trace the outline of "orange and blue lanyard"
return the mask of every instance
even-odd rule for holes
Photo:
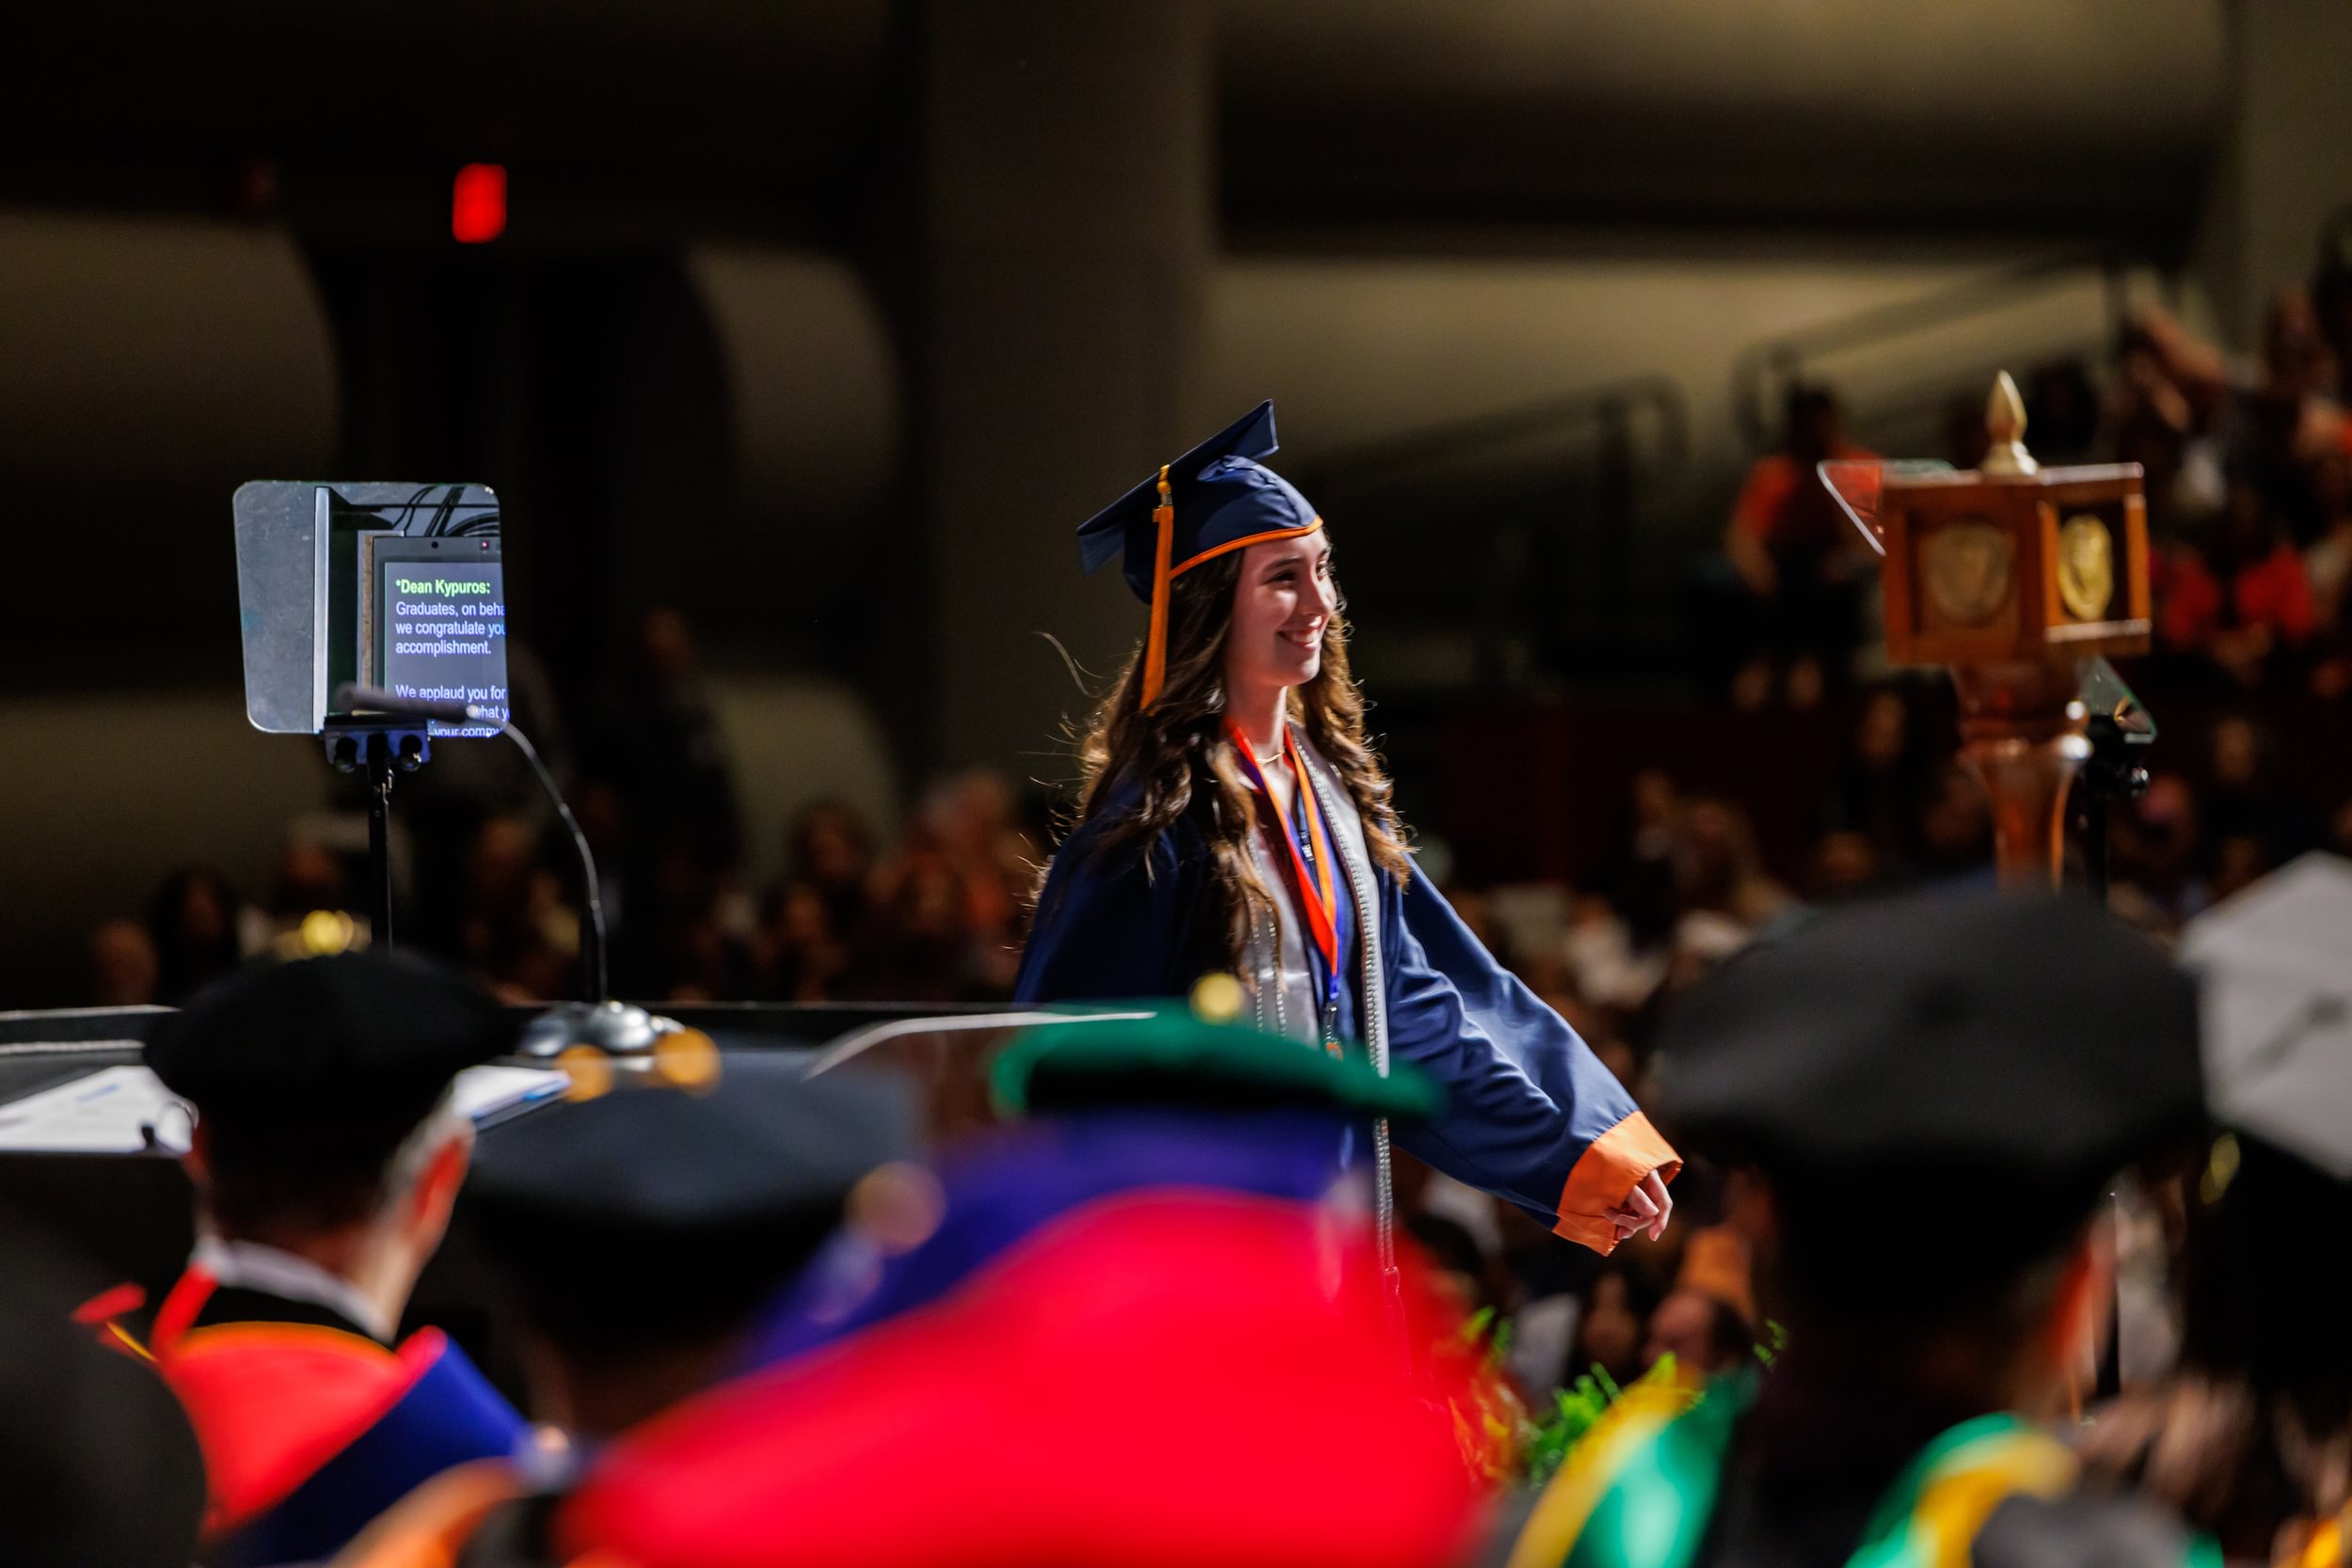
[[[1283,744],[1295,776],[1294,812],[1281,836],[1287,847],[1313,957],[1321,958],[1322,1020],[1327,1041],[1336,1019],[1340,994],[1338,909],[1329,843],[1322,813],[1312,798],[1312,790],[1295,734],[1285,725]],[[1226,727],[1244,776],[1271,810],[1274,798],[1248,741],[1229,717]]]

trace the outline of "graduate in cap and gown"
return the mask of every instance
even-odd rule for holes
[[[1335,1052],[1360,1050],[1376,1073],[1410,1061],[1445,1091],[1444,1111],[1401,1136],[1406,1148],[1444,1173],[1514,1202],[1567,1237],[1603,1254],[1636,1230],[1663,1231],[1677,1155],[1576,1033],[1495,961],[1414,863],[1363,724],[1363,700],[1350,676],[1328,531],[1308,499],[1261,461],[1277,448],[1270,401],[1148,479],[1078,530],[1083,564],[1089,572],[1116,561],[1151,612],[1147,638],[1085,737],[1081,808],[1043,885],[1015,989],[1025,1002],[1184,996],[1208,972],[1238,974],[1257,1026]],[[1375,1126],[1370,1141],[1384,1224],[1389,1203],[1388,1132]]]
[[[2137,1383],[2094,1414],[2083,1445],[2093,1470],[2157,1495],[2215,1538],[2230,1560],[2340,1568],[2352,1560],[2352,861],[2313,851],[2188,922],[2179,950],[2201,982],[2207,1091],[2219,1130],[2186,1175],[2185,1239],[2171,1285],[2181,1304],[2178,1365]]]
[[[483,1461],[441,1475],[399,1504],[337,1560],[358,1568],[512,1568],[573,1561],[596,1544],[566,1524],[575,1490],[592,1484],[612,1448],[646,1424],[694,1431],[696,1399],[740,1366],[753,1321],[837,1226],[861,1181],[915,1152],[913,1103],[894,1081],[840,1074],[809,1081],[798,1063],[749,1053],[722,1061],[712,1049],[675,1083],[615,1072],[611,1092],[532,1112],[486,1141],[468,1195],[468,1220],[490,1260],[521,1350],[534,1414],[548,1424],[520,1457]],[[663,1503],[691,1514],[721,1506],[743,1481],[736,1467],[714,1465],[675,1477]]]
[[[2215,1563],[2209,1546],[2153,1506],[2080,1486],[2076,1456],[2037,1419],[2064,1419],[2093,1366],[2096,1326],[2111,1295],[2111,1259],[2093,1214],[2119,1170],[2194,1134],[2201,1114],[2193,982],[2144,939],[2083,901],[1975,894],[1858,905],[1736,958],[1687,994],[1662,1025],[1661,1106],[1683,1137],[1728,1166],[1757,1251],[1765,1312],[1786,1326],[1787,1345],[1769,1369],[1692,1387],[1640,1386],[1625,1393],[1580,1444],[1535,1506],[1510,1559],[1511,1568],[1709,1568],[1726,1564],[1905,1568]]]
[[[1392,1277],[1380,1269],[1368,1203],[1336,1196],[1328,1149],[1341,1126],[1375,1115],[1417,1124],[1438,1108],[1435,1088],[1406,1064],[1383,1078],[1364,1059],[1197,1017],[1178,1005],[1140,1018],[1073,1018],[1020,1036],[993,1064],[993,1093],[1013,1124],[940,1164],[945,1204],[922,1228],[872,1225],[864,1264],[802,1302],[803,1325],[835,1330],[766,1370],[732,1380],[614,1442],[564,1505],[555,1530],[564,1545],[647,1568],[821,1563],[831,1568],[967,1568],[1017,1563],[1278,1563],[1289,1568],[1438,1568],[1460,1561],[1477,1528],[1486,1493],[1460,1433],[1473,1420],[1477,1353],[1462,1339],[1460,1316],[1408,1252]]]
[[[9,1221],[0,1229],[0,1559],[23,1568],[182,1568],[197,1560],[205,1499],[205,1470],[195,1434],[174,1397],[144,1366],[100,1344],[71,1321],[73,1307],[102,1282],[84,1260]]]
[[[219,1565],[317,1560],[332,1553],[382,1509],[439,1470],[512,1448],[524,1431],[519,1418],[448,1338],[430,1328],[398,1340],[399,1323],[417,1277],[438,1246],[473,1147],[472,1125],[447,1105],[454,1074],[511,1048],[516,1027],[489,994],[458,975],[412,958],[352,954],[248,970],[218,981],[161,1024],[144,1050],[148,1068],[195,1110],[186,1167],[196,1192],[198,1243],[185,1271],[140,1331],[113,1316],[137,1310],[136,1290],[108,1291],[82,1312],[107,1340],[147,1358],[182,1402],[201,1446],[211,1488],[203,1561]]]

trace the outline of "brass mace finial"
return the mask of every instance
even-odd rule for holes
[[[2023,476],[2034,474],[2040,467],[2021,441],[2026,423],[2024,404],[2013,381],[2006,371],[1999,372],[1988,400],[1985,423],[1991,445],[1978,471],[1984,474],[2001,476]]]

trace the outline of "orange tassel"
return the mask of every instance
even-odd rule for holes
[[[1147,712],[1155,703],[1164,686],[1174,517],[1168,465],[1162,465],[1158,481],[1159,501],[1153,512],[1156,533],[1155,562],[1150,620],[1140,696],[1140,707]]]

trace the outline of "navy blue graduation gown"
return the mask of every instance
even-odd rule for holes
[[[1390,1059],[1412,1062],[1445,1089],[1446,1108],[1428,1124],[1396,1129],[1396,1142],[1433,1167],[1537,1214],[1562,1235],[1606,1254],[1616,1243],[1608,1214],[1652,1170],[1671,1178],[1680,1162],[1615,1078],[1569,1025],[1492,957],[1417,866],[1406,879],[1376,872],[1376,933],[1383,963]],[[1196,810],[1143,846],[1095,854],[1096,823],[1082,825],[1057,854],[1015,985],[1017,999],[1031,1003],[1184,996],[1202,974],[1233,967],[1225,933],[1204,905],[1211,855]],[[1343,908],[1343,984],[1337,1032],[1343,1039],[1357,1033],[1359,923]]]

